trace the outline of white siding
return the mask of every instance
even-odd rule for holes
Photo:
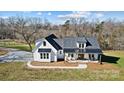
[[[65,53],[65,61],[70,60],[68,59],[73,60],[71,59],[76,60],[78,58],[78,54],[74,53],[73,52],[74,56],[72,59],[72,57],[68,57],[69,54],[73,54],[71,53]],[[90,54],[86,53],[84,54],[84,58],[90,61],[89,59],[89,55]],[[95,60],[96,62],[98,59],[98,54],[94,54]],[[92,60],[91,62],[93,62]]]
[[[51,61],[54,61],[54,56],[55,54],[52,50],[51,55]]]
[[[86,47],[86,43],[84,43],[84,50]]]
[[[93,54],[96,61],[97,59],[98,61],[98,55],[100,54]],[[92,54],[91,53],[91,55],[92,55]]]
[[[86,47],[86,43],[82,43],[80,44],[84,44],[84,50]],[[79,43],[77,43],[77,47],[79,48]]]
[[[60,59],[64,59],[64,55],[63,50],[60,50],[57,52],[57,58]],[[61,51],[61,55],[60,52]]]
[[[41,39],[41,42],[45,41],[46,42],[46,46],[43,46],[43,43],[41,43],[41,46],[35,50],[34,54],[33,52],[34,60],[35,61],[46,62],[57,61],[57,56],[56,58],[57,54],[57,50],[45,39]],[[45,49],[50,48],[51,49],[51,53],[49,53],[49,59],[41,59],[40,57],[40,53],[38,51],[39,48]],[[38,43],[38,42],[37,41],[37,43]],[[36,43],[36,45],[37,45],[37,44]]]
[[[98,60],[98,54],[94,54],[95,59]]]
[[[70,60],[76,60],[78,57],[79,56],[75,53],[65,53],[65,61]],[[72,57],[70,56],[69,58],[69,54],[73,54],[74,57]]]
[[[85,52],[84,57],[85,59],[89,59],[89,54],[86,54]]]
[[[51,60],[51,53],[49,53],[49,59],[41,59],[40,53],[35,53],[37,52],[33,53],[34,57],[34,61],[38,61],[45,62],[50,62]]]

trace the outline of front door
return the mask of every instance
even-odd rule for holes
[[[80,60],[84,59],[84,54],[78,54],[78,59]]]

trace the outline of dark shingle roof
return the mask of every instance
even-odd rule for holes
[[[63,39],[54,39],[54,41],[62,47],[63,47]]]
[[[75,48],[71,49],[70,48],[66,48],[65,50],[64,48],[64,52],[69,53],[69,52],[72,53],[102,53],[102,50],[100,49],[79,49]]]
[[[66,48],[78,48],[77,45],[77,43],[86,43],[86,48],[93,49],[91,48],[96,49],[100,49],[99,45],[96,39],[97,38],[91,37],[87,37],[89,38],[83,37],[73,37],[71,38],[58,39],[54,39],[61,47]]]
[[[102,53],[102,52],[96,38],[92,37],[71,37],[60,39],[59,39],[53,34],[45,38],[55,49],[59,50],[60,49],[64,49],[64,52],[77,52],[78,51],[80,53]],[[84,50],[83,48],[82,50],[77,47],[77,43],[86,43],[86,49]]]
[[[52,34],[52,35],[47,36],[45,39],[57,50],[62,49],[62,47],[53,40],[58,37],[56,37],[56,36]]]
[[[64,39],[63,43],[64,41],[64,46],[62,47],[67,48],[77,48],[77,42],[80,43],[78,42],[82,43],[86,43],[87,42],[85,38],[86,37],[72,37],[68,38],[64,38],[63,41]]]
[[[100,47],[98,43],[96,38],[94,37],[89,37],[87,38],[88,42],[92,45],[90,45],[85,48],[94,49],[100,49]]]
[[[79,49],[75,48],[66,48],[65,47],[64,52],[68,53],[66,52],[71,52],[69,53],[74,52],[75,52]]]
[[[102,53],[101,49],[79,49],[79,53]]]
[[[38,52],[51,52],[51,49],[38,49]]]
[[[57,39],[57,38],[54,34],[50,34],[52,35],[47,36],[53,39]]]

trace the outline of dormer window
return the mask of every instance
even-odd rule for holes
[[[46,42],[44,40],[43,42],[43,46],[46,46]]]
[[[83,47],[82,46],[82,44],[79,44],[79,48]]]
[[[79,43],[79,48],[84,48],[84,43]]]

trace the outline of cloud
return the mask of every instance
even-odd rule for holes
[[[97,13],[95,14],[96,18],[100,18],[104,16],[105,15],[101,13]]]
[[[42,12],[38,12],[37,15],[42,15]]]
[[[33,11],[23,11],[23,13],[31,13]]]
[[[49,17],[51,15],[53,14],[50,12],[48,12]]]
[[[73,11],[72,13],[64,15],[58,15],[58,18],[79,18],[83,17],[86,18],[90,16],[92,14],[90,12],[78,11]]]
[[[0,16],[0,18],[6,19],[10,17],[8,16]]]

